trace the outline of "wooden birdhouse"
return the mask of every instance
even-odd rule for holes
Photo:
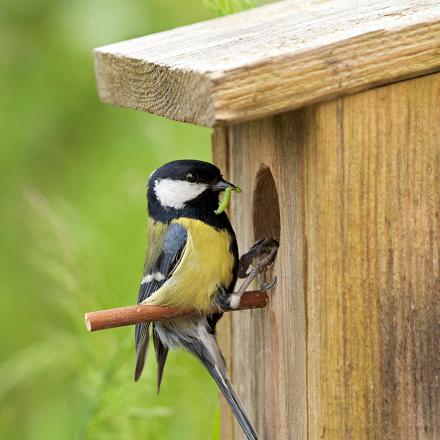
[[[440,72],[440,9],[438,0],[290,1],[260,7],[253,10],[95,49],[96,69],[100,97],[106,102],[154,113],[171,119],[212,127],[213,159],[228,179],[240,185],[244,192],[233,198],[231,215],[242,252],[260,237],[273,236],[281,244],[273,272],[279,278],[266,309],[229,314],[222,322],[220,337],[232,378],[263,439],[433,439],[440,439]],[[243,438],[226,408],[222,420],[223,439]]]

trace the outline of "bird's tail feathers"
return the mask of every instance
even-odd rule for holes
[[[153,339],[156,358],[157,364],[157,394],[159,394],[160,388],[161,383],[164,369],[168,353],[168,349],[162,342],[159,336],[156,332],[153,323]]]
[[[203,342],[199,340],[193,343],[185,344],[187,349],[197,357],[205,367],[213,378],[233,412],[238,422],[242,428],[248,440],[258,440],[258,436],[250,421],[242,404],[237,395],[231,382],[227,374],[223,358],[217,344],[214,336],[210,335],[209,342],[204,338]],[[205,346],[208,342],[209,347]]]
[[[237,395],[232,384],[227,376],[222,375],[218,369],[214,368],[212,369],[205,365],[219,387],[224,397],[228,403],[237,419],[237,420],[245,433],[248,440],[258,440],[258,436],[251,423],[240,400]]]
[[[141,324],[136,327],[136,363],[134,379],[137,383],[142,373],[144,367],[149,345],[149,324]]]

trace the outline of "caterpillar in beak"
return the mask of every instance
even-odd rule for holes
[[[213,212],[218,215],[222,213],[229,205],[232,191],[236,191],[238,193],[242,192],[240,191],[242,190],[238,187],[232,188],[233,187],[229,187],[225,189],[223,198],[222,199],[219,203],[219,204],[218,208]]]

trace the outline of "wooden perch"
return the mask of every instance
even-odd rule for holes
[[[99,330],[137,324],[144,322],[165,320],[194,314],[198,314],[196,310],[187,310],[171,307],[166,307],[154,305],[138,305],[118,308],[85,313],[85,322],[87,330],[91,332]],[[237,310],[242,310],[266,307],[268,302],[268,294],[264,291],[249,291],[243,295],[240,306]],[[213,309],[214,313],[219,309]]]

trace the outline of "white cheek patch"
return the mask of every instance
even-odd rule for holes
[[[186,181],[166,179],[159,179],[154,182],[154,191],[158,200],[163,207],[178,209],[182,209],[187,202],[196,198],[207,189],[207,185],[199,183],[191,183]]]

